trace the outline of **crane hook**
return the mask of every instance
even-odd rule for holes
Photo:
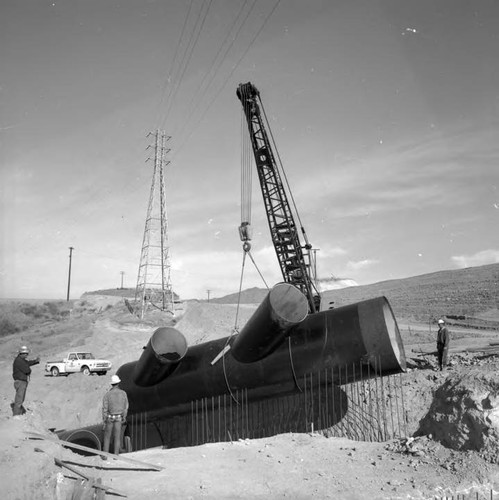
[[[245,253],[248,253],[251,249],[251,243],[250,243],[252,232],[251,227],[249,222],[242,222],[240,227],[239,225],[239,232],[241,241],[243,241],[243,249]]]

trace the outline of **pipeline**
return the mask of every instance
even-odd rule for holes
[[[253,331],[258,338],[263,318],[275,314],[267,309],[271,301],[262,309],[258,309],[248,323],[248,327],[241,341],[224,338],[189,347],[181,361],[167,377],[152,385],[144,386],[138,385],[135,378],[138,368],[143,366],[141,360],[122,365],[117,372],[122,381],[121,386],[127,393],[130,401],[130,413],[159,410],[167,410],[194,400],[226,393],[230,390],[243,389],[257,389],[262,396],[274,394],[279,391],[290,390],[295,386],[294,378],[326,368],[336,368],[361,362],[374,369],[374,359],[378,360],[381,374],[397,373],[405,370],[405,354],[397,325],[387,298],[380,297],[334,309],[309,315],[302,321],[290,328],[286,326],[289,345],[280,334],[280,344],[275,348],[275,338],[269,338],[267,346],[258,340],[254,349],[249,349],[250,355],[244,357],[241,353],[242,346],[248,346]],[[155,332],[154,337],[169,334],[175,329],[160,329]],[[258,361],[248,362],[249,359],[260,358],[265,351],[272,351]],[[212,363],[223,350],[225,359]],[[141,378],[149,378],[144,373]],[[238,361],[238,357],[246,362]]]
[[[350,383],[355,375],[342,372],[342,367],[354,365],[365,366],[361,376],[366,378],[375,373],[381,376],[403,372],[406,368],[404,348],[393,312],[386,298],[380,297],[329,310],[307,315],[305,297],[290,284],[279,284],[274,287],[247,323],[239,335],[220,339],[189,347],[182,334],[174,328],[160,328],[156,330],[138,361],[124,364],[116,371],[122,381],[120,387],[127,392],[129,403],[129,419],[145,412],[151,420],[189,413],[192,401],[229,394],[235,391],[247,390],[247,397],[252,401],[288,394],[300,389],[297,381],[306,374],[326,370],[332,374],[332,383]]]

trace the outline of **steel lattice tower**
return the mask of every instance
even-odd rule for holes
[[[154,148],[154,157],[147,160],[154,160],[154,167],[148,207],[147,212],[135,296],[136,311],[142,319],[145,312],[150,306],[174,314],[174,301],[170,271],[170,252],[168,238],[168,222],[166,206],[165,185],[165,168],[171,162],[166,160],[166,155],[170,150],[165,146],[170,137],[163,131],[158,130],[154,133],[147,134],[154,138],[154,144],[147,148]]]

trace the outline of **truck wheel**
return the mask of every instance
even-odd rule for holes
[[[83,366],[81,370],[82,372],[85,376],[89,376],[91,374],[90,370],[87,366]]]
[[[52,367],[50,371],[51,371],[51,375],[54,377],[57,377],[59,374],[59,369],[56,367]]]

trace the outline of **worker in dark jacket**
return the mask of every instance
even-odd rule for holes
[[[111,389],[105,395],[103,399],[102,413],[104,429],[104,435],[103,452],[109,452],[111,437],[113,437],[114,454],[119,454],[121,442],[121,433],[122,425],[126,420],[129,405],[126,392],[119,388],[120,378],[116,375],[111,376]],[[107,459],[103,455],[101,459]]]
[[[14,402],[12,406],[13,414],[14,416],[23,415],[26,411],[23,405],[25,398],[26,392],[30,377],[31,371],[31,366],[38,364],[41,361],[39,357],[33,360],[28,360],[29,349],[23,345],[20,349],[18,354],[13,363],[13,371],[14,387],[16,392]]]
[[[447,365],[450,340],[450,334],[448,330],[445,326],[445,322],[443,319],[439,319],[438,322],[439,329],[437,333],[437,349],[438,363],[440,371]]]

